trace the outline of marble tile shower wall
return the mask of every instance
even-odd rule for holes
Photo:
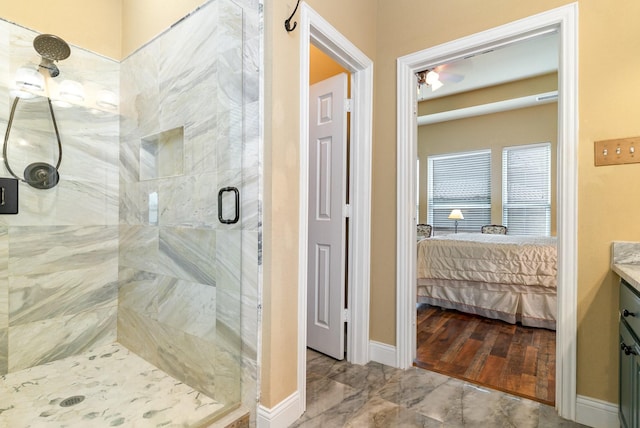
[[[84,103],[64,108],[53,106],[61,136],[63,151],[59,184],[51,189],[39,190],[22,183],[19,187],[19,215],[0,215],[0,374],[16,371],[82,352],[93,347],[113,342],[116,337],[118,258],[118,148],[119,118],[117,112],[103,110]],[[26,165],[33,162],[57,163],[57,150],[46,98],[39,98],[18,103],[8,145],[8,157],[12,168],[20,177]],[[0,19],[0,129],[6,130],[13,98],[10,94],[16,70],[25,65],[36,68],[40,58],[32,46],[33,39],[39,34]],[[58,63],[61,75],[46,82],[50,96],[55,99],[56,87],[67,78],[84,84],[88,104],[97,91],[103,89],[119,93],[119,63],[72,46],[70,58]],[[1,164],[0,177],[10,177],[8,170]]]
[[[260,35],[258,3],[215,0],[203,6],[121,62],[120,221],[118,341],[163,370],[222,403],[237,403],[241,400],[255,408],[259,239],[259,69]],[[241,198],[241,221],[233,226],[218,222],[218,189],[227,186],[239,187]],[[227,209],[224,217],[233,217]]]

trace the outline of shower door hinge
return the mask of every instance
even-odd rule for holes
[[[352,110],[352,99],[348,98],[346,99],[345,100],[345,112],[351,112]]]
[[[343,314],[342,321],[347,323],[351,322],[349,309],[348,308],[344,308],[343,310]]]

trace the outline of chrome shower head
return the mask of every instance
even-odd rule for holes
[[[48,34],[41,34],[34,39],[33,44],[35,49],[43,58],[55,61],[63,60],[69,57],[70,53],[69,45],[62,39],[54,35]]]
[[[67,59],[70,54],[70,47],[64,40],[54,35],[48,34],[41,34],[36,37],[33,42],[34,48],[42,58],[42,60],[39,66],[48,70],[52,78],[59,75],[59,68],[52,62]]]

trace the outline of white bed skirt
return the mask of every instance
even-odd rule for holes
[[[497,319],[513,324],[520,322],[525,326],[537,327],[556,330],[557,299],[556,290],[541,286],[501,284],[467,281],[419,278],[417,286],[417,302],[475,314],[490,318]]]

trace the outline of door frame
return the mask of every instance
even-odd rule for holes
[[[297,372],[300,415],[304,412],[306,405],[306,354],[308,231],[308,190],[309,176],[308,155],[310,44],[316,46],[351,73],[350,174],[349,180],[350,204],[349,245],[347,249],[348,265],[347,285],[350,320],[347,324],[347,360],[356,364],[366,364],[369,360],[370,254],[371,166],[373,107],[373,62],[306,3],[302,2],[300,6],[300,146],[300,174],[298,284],[298,339]]]
[[[552,30],[557,30],[559,34],[560,52],[558,76],[558,163],[558,323],[556,333],[556,408],[561,417],[572,420],[576,418],[577,256],[577,162],[578,126],[578,4],[574,3],[398,58],[397,67],[397,226],[396,284],[397,288],[396,329],[397,340],[396,359],[398,368],[407,368],[411,366],[416,353],[416,224],[415,216],[417,139],[416,94],[416,72],[475,53],[510,43]]]

